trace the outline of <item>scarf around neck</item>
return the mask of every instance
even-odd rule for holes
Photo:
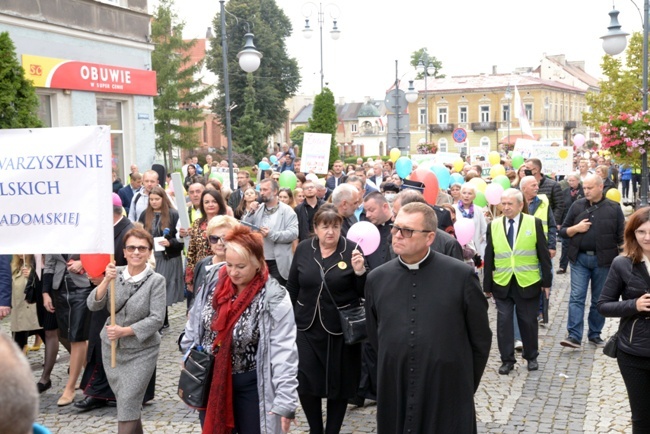
[[[211,327],[217,333],[213,347],[213,351],[217,348],[214,364],[203,433],[218,434],[230,434],[235,426],[233,404],[232,367],[232,336],[234,327],[244,311],[250,306],[254,298],[261,290],[268,279],[268,269],[265,267],[257,273],[242,292],[235,299],[236,288],[228,274],[225,266],[219,270],[217,286],[211,303],[215,312]]]
[[[472,203],[467,211],[465,209],[462,201],[458,201],[458,208],[464,218],[472,219],[474,216],[474,204]]]

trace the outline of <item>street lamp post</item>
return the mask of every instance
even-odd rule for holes
[[[617,55],[624,51],[627,43],[626,37],[629,35],[621,30],[621,26],[618,21],[618,11],[614,9],[610,12],[610,25],[608,28],[608,33],[602,37],[603,41],[603,48],[606,53],[610,55]],[[643,56],[642,79],[642,110],[644,113],[648,111],[648,47],[649,23],[648,16],[650,8],[650,0],[644,0],[643,25]],[[640,206],[644,207],[648,205],[648,168],[647,153],[642,153],[641,163]]]
[[[425,103],[425,143],[429,144],[428,135],[428,124],[429,120],[428,111],[428,76],[435,74],[435,69],[433,63],[428,60],[428,58],[421,58],[418,63],[416,68],[417,72],[424,75],[425,85],[424,99]],[[425,59],[428,63],[425,68]]]
[[[549,136],[548,119],[548,112],[550,107],[548,97],[546,97],[545,100],[544,108],[545,110],[545,115],[546,133],[546,137],[548,140]]]
[[[226,32],[225,9],[225,0],[220,0],[220,6],[221,32],[223,71],[226,129],[230,186],[233,192],[235,189],[232,148],[231,113],[233,107],[230,102],[228,64],[228,48]],[[262,55],[255,47],[253,43],[253,34],[249,32],[245,34],[245,46],[237,55],[241,69],[248,73],[252,73],[258,69],[261,61]]]
[[[325,20],[325,9],[330,8],[330,16],[333,22],[332,30],[330,30],[330,35],[333,40],[338,40],[341,33],[337,26],[338,11],[339,11],[338,7],[333,4],[328,4],[324,5],[321,3],[317,4],[310,2],[308,2],[303,5],[303,11],[305,6],[309,6],[312,8],[317,8],[317,16],[319,25],[320,45],[320,66],[321,92],[323,91],[324,85],[323,41],[323,24]],[[309,18],[313,12],[311,9],[309,13],[302,13],[305,17],[305,26],[303,30],[303,34],[306,39],[310,39],[313,31],[309,24]],[[332,13],[331,10],[336,10],[337,13]]]
[[[510,133],[511,111],[511,101],[512,95],[509,84],[508,83],[505,93],[505,97],[508,102],[507,123],[507,140],[508,138],[507,145],[507,150],[509,150],[511,140]]]

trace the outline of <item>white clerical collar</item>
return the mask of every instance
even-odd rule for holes
[[[128,271],[128,266],[124,268],[124,269],[122,273],[124,280],[129,283],[137,283],[144,279],[150,268],[150,266],[147,262],[145,265],[145,269],[141,272],[135,275],[136,276],[131,276],[129,272]]]
[[[430,254],[430,249],[427,249],[427,253],[419,262],[412,264],[408,264],[403,261],[401,257],[402,256],[398,256],[400,262],[409,269],[412,270],[416,270],[420,268],[420,264],[427,259]]]

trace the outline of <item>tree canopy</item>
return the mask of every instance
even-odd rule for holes
[[[23,68],[17,58],[14,45],[8,32],[0,32],[0,129],[29,128],[42,127],[43,125],[37,115],[39,106],[39,100],[31,81],[26,79]]]
[[[327,133],[331,134],[331,141],[329,161],[329,168],[339,157],[338,149],[336,139],[336,131],[338,123],[338,119],[336,111],[334,95],[330,89],[325,87],[322,92],[315,97],[312,115],[309,119],[306,132],[323,133]]]
[[[255,106],[255,79],[253,74],[248,74],[247,81],[248,84],[244,96],[244,113],[237,124],[232,127],[232,135],[238,139],[233,141],[237,152],[249,155],[257,162],[261,160],[266,154],[266,145],[265,141],[266,135],[266,129],[263,122],[259,121],[259,111]]]
[[[157,74],[158,96],[154,97],[156,149],[168,157],[169,170],[173,169],[172,155],[168,154],[173,147],[192,149],[199,145],[198,130],[202,127],[193,125],[204,119],[203,110],[199,104],[212,92],[212,87],[205,85],[197,76],[203,67],[203,60],[193,64],[190,53],[197,40],[187,41],[182,40],[182,33],[185,23],[179,20],[173,9],[174,0],[160,0],[157,8],[154,12],[151,28],[152,38],[155,48],[152,54],[152,68]]]
[[[300,81],[297,59],[288,57],[285,41],[292,33],[291,21],[277,5],[275,0],[229,0],[227,5],[226,28],[228,47],[228,64],[230,101],[238,106],[231,111],[231,119],[233,127],[233,142],[237,147],[242,145],[239,135],[243,130],[237,126],[247,114],[246,108],[248,80],[247,75],[238,65],[237,55],[244,43],[244,35],[249,31],[254,34],[254,42],[256,47],[263,55],[259,69],[253,73],[255,86],[254,99],[254,111],[258,113],[256,121],[262,122],[264,136],[272,135],[281,128],[288,118],[289,112],[284,102],[296,94]],[[219,77],[217,97],[213,100],[212,109],[225,125],[225,110],[223,78],[222,43],[221,31],[217,30],[216,36],[211,45],[207,61],[208,68]],[[214,29],[221,29],[219,12],[214,20]],[[265,151],[266,143],[262,141],[258,144]],[[249,121],[252,112],[248,111]]]
[[[440,73],[443,67],[442,62],[432,55],[428,53],[428,49],[424,47],[417,50],[412,53],[411,58],[410,64],[415,68],[417,68],[418,63],[422,60],[426,68],[430,63],[434,69],[434,73],[429,75],[430,77],[439,78],[445,78],[445,74]],[[423,79],[424,73],[417,72],[416,79]]]

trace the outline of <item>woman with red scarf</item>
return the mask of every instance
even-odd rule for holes
[[[226,266],[220,269],[211,304],[206,304],[201,319],[206,331],[202,340],[202,346],[215,355],[213,374],[202,433],[229,434],[234,432],[244,434],[266,433],[271,434],[288,432],[290,421],[294,419],[298,401],[297,389],[298,355],[296,344],[296,327],[290,299],[286,291],[268,272],[264,258],[262,236],[243,226],[238,226],[224,237],[226,248]]]

